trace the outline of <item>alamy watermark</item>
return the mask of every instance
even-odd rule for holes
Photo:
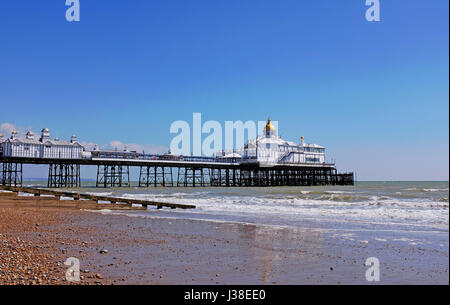
[[[367,281],[372,282],[379,282],[380,280],[380,262],[378,258],[374,257],[368,257],[365,263],[365,266],[369,267],[366,271],[365,276]]]
[[[74,21],[79,22],[80,20],[80,1],[78,0],[66,0],[65,5],[70,7],[68,8],[67,8],[65,16],[67,21],[69,22],[73,22]]]
[[[68,22],[80,22],[80,0],[65,0],[65,5],[70,7],[66,11],[65,17]],[[365,5],[370,7],[366,11],[365,16],[366,20],[370,22],[374,21],[379,22],[380,20],[380,0],[365,0]]]
[[[67,281],[70,282],[80,282],[80,260],[74,257],[69,257],[65,262],[64,264],[69,267],[66,271],[65,276]]]
[[[268,121],[255,121],[249,120],[245,122],[239,121],[225,121],[223,126],[219,121],[210,120],[202,123],[202,113],[193,113],[192,126],[188,121],[179,120],[172,123],[170,127],[170,133],[175,135],[170,144],[171,153],[178,155],[209,156],[213,156],[220,151],[226,150],[231,151],[243,148],[247,140],[251,140],[257,138],[258,134],[261,134]],[[271,121],[272,126],[276,129],[278,128],[278,121]]]
[[[366,1],[365,5],[370,7],[366,10],[366,12],[365,16],[367,21],[372,22],[374,21],[379,22],[380,20],[380,0],[366,0]]]

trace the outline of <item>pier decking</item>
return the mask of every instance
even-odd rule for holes
[[[139,180],[136,186],[143,187],[206,187],[210,186],[221,187],[298,186],[333,185],[354,185],[354,173],[338,173],[334,164],[324,163],[286,163],[269,165],[251,161],[241,162],[205,157],[180,157],[169,159],[165,156],[149,155],[137,155],[133,158],[123,158],[120,154],[116,159],[111,154],[88,159],[63,159],[8,157],[0,157],[0,185],[15,186],[22,186],[23,164],[47,164],[49,168],[48,181],[47,186],[53,188],[72,188],[81,186],[81,166],[97,166],[96,187],[130,187],[130,169],[139,168]]]

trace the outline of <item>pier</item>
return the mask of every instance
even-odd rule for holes
[[[79,143],[76,135],[72,135],[69,141],[51,140],[49,128],[42,129],[40,139],[36,138],[34,133],[30,131],[26,134],[26,138],[19,138],[17,132],[13,131],[11,137],[5,140],[0,133],[0,185],[9,186],[23,186],[23,164],[48,164],[48,176],[47,187],[52,188],[74,188],[81,187],[81,166],[97,166],[96,187],[103,188],[128,187],[132,185],[129,172],[136,171],[140,176],[135,186],[142,187],[258,187],[291,186],[344,185],[354,185],[354,173],[338,173],[334,163],[326,162],[325,147],[316,144],[306,143],[304,137],[297,143],[284,140],[276,134],[276,130],[269,118],[264,129],[264,134],[248,142],[239,150],[217,152],[215,157],[175,155],[169,152],[165,154],[148,154],[129,151],[126,147],[123,151],[113,150],[99,150],[97,146],[92,150],[88,150]]]
[[[343,185],[354,185],[354,173],[338,173],[334,164],[276,164],[272,166],[262,165],[257,162],[243,162],[225,161],[204,157],[183,157],[173,160],[167,160],[165,156],[149,155],[136,155],[136,158],[123,158],[99,157],[87,159],[62,159],[38,158],[0,157],[0,185],[13,186],[21,186],[23,182],[23,164],[45,164],[49,166],[47,186],[53,188],[66,188],[81,187],[81,166],[97,166],[96,187],[106,188],[115,187],[131,187],[130,171],[135,170],[140,174],[136,187],[233,187],[292,186]]]

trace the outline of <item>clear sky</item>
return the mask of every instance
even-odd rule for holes
[[[355,170],[361,180],[448,180],[449,140],[449,0],[381,0],[381,22],[366,22],[364,0],[90,0],[81,0],[81,22],[68,23],[65,18],[65,0],[23,1],[2,1],[0,9],[0,121],[2,132],[8,132],[13,124],[18,130],[50,128],[53,137],[68,139],[73,132],[83,141],[107,145],[113,141],[138,144],[148,151],[168,147],[173,136],[169,132],[170,124],[176,120],[192,121],[192,112],[201,112],[204,120],[265,120],[268,115],[279,122],[280,134],[287,140],[298,141],[300,136],[327,147],[327,158],[336,160],[339,169]]]

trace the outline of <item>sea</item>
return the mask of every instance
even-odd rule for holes
[[[184,210],[180,209],[156,209],[151,207],[146,211],[112,211],[104,210],[103,213],[125,214],[129,216],[191,219],[209,221],[246,223],[270,226],[286,226],[332,229],[369,230],[395,230],[441,232],[449,232],[449,182],[357,182],[354,186],[264,187],[207,187],[203,188],[181,187],[157,187],[143,188],[135,187],[102,189],[94,187],[95,182],[83,181],[84,187],[72,190],[74,191],[99,195],[195,205],[195,209]],[[24,185],[34,187],[43,185],[42,181],[25,182]]]
[[[362,276],[367,269],[361,267],[368,257],[378,259],[383,265],[383,283],[412,283],[416,284],[431,283],[448,284],[449,226],[449,182],[358,182],[353,186],[275,187],[210,187],[200,188],[170,187],[156,187],[144,188],[134,187],[103,189],[94,187],[95,182],[82,181],[84,187],[72,191],[101,195],[150,200],[154,201],[196,205],[195,209],[188,210],[164,208],[159,210],[151,206],[146,210],[134,210],[122,211],[105,209],[89,212],[102,214],[106,217],[113,215],[124,215],[125,221],[148,224],[150,230],[164,230],[168,233],[189,233],[189,226],[192,226],[192,234],[215,236],[217,231],[199,231],[198,222],[208,222],[207,228],[226,230],[223,234],[239,239],[244,228],[250,232],[263,232],[263,235],[251,235],[260,249],[288,249],[286,253],[299,246],[310,254],[301,257],[306,264],[301,273],[313,279],[324,263],[339,266],[342,271],[326,275],[329,282],[368,283]],[[280,252],[276,252],[272,262],[281,268],[291,265],[294,269],[298,267],[296,255],[292,256],[293,262],[284,254],[282,261]],[[298,283],[298,272],[283,271],[287,274],[283,281]],[[24,184],[28,186],[45,186],[43,180]],[[152,227],[163,221],[163,229]],[[142,218],[147,218],[149,222],[141,222]],[[276,242],[267,236],[277,237]]]

